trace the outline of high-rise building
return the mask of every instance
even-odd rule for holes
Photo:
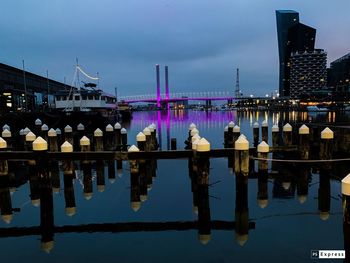
[[[299,52],[299,51],[291,53],[290,62],[290,98],[297,99],[304,95],[313,93],[318,92],[322,90],[326,87],[327,71],[327,54],[321,49],[314,49],[316,50]]]
[[[342,57],[330,63],[330,68],[328,72],[328,86],[333,87],[333,90],[336,95],[349,97],[350,95],[350,52]]]
[[[279,86],[279,90],[280,96],[290,96],[290,63],[291,53],[294,52],[313,51],[315,42],[316,30],[310,27],[299,22],[299,13],[295,11],[289,10],[276,10],[277,31],[278,39],[279,55],[280,67]]]

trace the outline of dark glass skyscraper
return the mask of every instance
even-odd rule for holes
[[[293,52],[314,51],[316,30],[306,25],[299,23],[299,13],[295,11],[289,10],[276,10],[277,31],[278,39],[279,55],[280,65],[279,88],[280,96],[290,96],[290,63],[291,53]]]

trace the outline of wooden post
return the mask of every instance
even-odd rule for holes
[[[309,159],[310,144],[308,143],[310,142],[309,137],[310,132],[308,127],[304,124],[299,129],[299,147],[300,157],[302,160],[306,160]]]
[[[151,140],[152,140],[151,136],[151,132],[149,128],[147,127],[143,130],[143,134],[144,134],[146,138],[145,147],[145,151],[151,151]]]
[[[60,191],[60,180],[59,169],[59,165],[57,160],[56,160],[53,159],[48,162],[49,164],[49,178],[51,178],[52,184],[52,189],[53,193],[58,194]]]
[[[9,187],[9,180],[8,176],[3,176],[5,177],[0,177],[0,208],[2,220],[7,224],[10,224],[13,218],[13,209],[12,204],[11,195]]]
[[[320,214],[320,218],[323,220],[328,220],[329,216],[330,216],[331,196],[330,175],[330,170],[320,169],[319,175],[320,179],[318,193],[318,209]]]
[[[279,146],[279,129],[278,125],[274,124],[276,125],[273,125],[272,130],[272,146],[275,147]]]
[[[69,174],[64,174],[64,188],[65,208],[65,212],[67,216],[72,217],[76,212],[76,206],[74,190],[73,181],[73,176]],[[71,145],[72,149],[73,151],[73,147]]]
[[[246,243],[248,239],[249,227],[249,221],[248,198],[248,177],[243,175],[241,172],[236,175],[236,195],[235,218],[235,228],[236,240],[241,247]],[[245,146],[245,142],[242,141],[242,146]]]
[[[127,137],[127,130],[124,128],[122,128],[121,131],[121,135],[122,149],[121,147],[122,151],[127,151],[127,144],[128,146]]]
[[[265,119],[262,123],[261,127],[262,135],[262,141],[266,141],[264,142],[268,143],[268,124],[266,120]]]
[[[153,141],[153,146],[154,146],[153,150],[158,150],[159,148],[159,144],[157,140],[157,128],[155,124],[153,122],[150,126],[152,139]]]
[[[49,129],[48,125],[44,124],[41,126],[41,130],[40,135],[45,141],[48,141],[48,135],[47,133]]]
[[[79,150],[79,145],[80,147],[79,142],[80,140],[85,134],[84,135],[85,131],[85,126],[81,123],[80,122],[77,126],[77,131],[73,136],[73,149],[75,150]]]
[[[80,140],[80,147],[82,152],[89,151],[90,151],[90,142],[89,138],[88,138],[85,136],[83,136]]]
[[[230,121],[228,125],[228,130],[227,137],[228,135],[227,142],[229,148],[233,148],[234,144],[233,134],[233,130],[235,126],[235,123],[232,121]]]
[[[302,204],[306,202],[308,194],[308,188],[309,170],[310,168],[304,165],[300,165],[298,170],[299,172],[298,176],[297,177],[297,194],[299,203]]]
[[[235,143],[235,142],[238,138],[240,135],[240,127],[237,125],[235,125],[233,129],[233,143]]]
[[[36,134],[40,134],[41,130],[42,122],[38,117],[35,121],[35,126],[34,130]]]
[[[248,176],[249,170],[249,143],[245,136],[240,136],[235,142],[235,161],[234,165],[236,177],[239,173],[245,176]]]
[[[63,160],[63,167],[64,175],[71,176],[73,176],[74,172],[74,165],[72,160]],[[72,144],[71,144],[67,141],[65,141],[61,146],[61,152],[70,153],[68,152],[73,152],[73,148]]]
[[[101,160],[97,160],[96,163],[96,174],[97,188],[99,192],[104,192],[105,188],[105,179],[104,166],[104,162]]]
[[[211,218],[210,213],[209,198],[209,194],[208,185],[204,185],[200,184],[199,183],[197,192],[198,196],[198,238],[201,244],[206,245],[211,239]]]
[[[119,178],[121,178],[123,173],[123,161],[121,159],[117,159],[116,162],[117,174]]]
[[[341,189],[343,200],[343,218],[344,224],[350,225],[350,174],[349,174],[344,178],[342,179],[341,184]]]
[[[268,204],[268,188],[267,184],[268,176],[268,161],[266,160],[258,160],[258,191],[257,200],[258,204],[261,208],[265,208]],[[258,145],[257,150],[258,154],[258,158],[262,158],[266,159],[268,158],[269,150],[269,145],[264,141],[263,141]]]
[[[228,148],[229,147],[228,140],[229,136],[228,135],[228,126],[225,126],[224,131],[224,148]]]
[[[58,150],[57,134],[55,130],[51,128],[48,132],[49,149],[52,152],[57,152]]]
[[[32,150],[32,144],[35,140],[36,139],[36,135],[34,133],[30,132],[26,135],[25,140],[26,138],[26,141],[25,150],[28,151]]]
[[[7,143],[7,148],[10,148],[11,150],[12,146],[12,134],[10,130],[6,129],[2,131],[2,137]]]
[[[16,145],[16,149],[21,150],[25,150],[25,143],[26,145],[24,130],[25,129],[21,129],[19,132],[20,140]]]
[[[256,121],[253,125],[253,143],[254,147],[257,147],[259,143],[259,123],[257,122]]]
[[[177,143],[176,138],[171,138],[171,150],[177,150]]]
[[[109,160],[107,161],[108,171],[108,178],[110,183],[112,184],[114,183],[116,179],[115,170],[115,161],[113,160]]]
[[[130,186],[131,184],[130,191],[130,196],[131,208],[136,212],[140,209],[141,205],[140,192],[139,169],[138,162],[135,160],[129,160],[130,168]],[[128,152],[139,152],[139,149],[134,145],[132,145],[128,150]]]
[[[112,125],[108,124],[105,129],[105,150],[110,151],[116,150],[114,148],[114,129]]]
[[[210,162],[209,158],[210,148],[210,144],[205,138],[201,138],[197,144],[196,150],[197,156],[198,177],[198,184],[201,185],[205,185],[205,186],[209,185],[209,174]]]
[[[94,132],[94,147],[95,151],[102,151],[104,150],[103,141],[103,134],[102,129],[101,131],[98,127]]]
[[[4,176],[8,175],[8,164],[7,160],[0,160],[0,176]],[[6,150],[7,146],[7,142],[2,138],[0,136],[0,151],[2,151]]]
[[[319,154],[320,159],[324,160],[328,160],[332,159],[333,145],[334,134],[332,130],[327,127],[321,133],[320,149]],[[329,163],[325,165],[330,167],[330,163]]]
[[[67,125],[66,127],[65,125],[64,132],[64,139],[73,146],[73,131],[71,126]]]
[[[56,128],[55,132],[56,130],[57,140],[57,144],[60,145],[63,143],[62,140],[62,133],[61,129],[57,128]]]
[[[114,125],[115,139],[115,145],[117,151],[121,150],[121,126],[118,122]]]
[[[92,175],[92,171],[91,162],[89,161],[82,161],[81,164],[82,169],[83,173],[83,183],[84,187],[83,191],[84,193],[84,197],[86,200],[90,200],[92,198],[93,194],[93,190]]]
[[[138,147],[140,151],[145,151],[146,135],[141,132],[139,132],[136,137],[137,143],[137,147]]]
[[[264,141],[263,141],[258,145],[257,150],[258,154],[258,158],[268,159],[269,149],[269,145]],[[267,160],[259,160],[258,163],[258,170],[261,171],[267,171],[268,169],[268,164]]]
[[[292,144],[292,126],[288,123],[283,126],[283,137],[284,145],[287,146],[291,146]]]

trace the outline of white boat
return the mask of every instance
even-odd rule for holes
[[[329,109],[321,107],[315,106],[307,106],[307,110],[313,112],[327,112],[328,110]]]

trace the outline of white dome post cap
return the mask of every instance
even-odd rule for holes
[[[231,120],[228,124],[229,129],[230,128],[233,128],[235,125],[236,124],[232,121]]]
[[[24,129],[22,129],[19,131],[19,135],[24,136],[22,135],[26,135],[24,133]]]
[[[193,136],[196,134],[199,134],[199,130],[197,128],[193,128],[190,133],[192,137]]]
[[[253,128],[259,128],[259,124],[260,123],[256,122],[253,124]]]
[[[27,136],[25,137],[26,141],[35,141],[36,137],[36,135],[32,132],[31,131],[25,135]]]
[[[228,125],[224,127],[224,131],[227,132],[228,130]]]
[[[7,143],[1,136],[0,138],[0,148],[2,149],[7,148]]]
[[[121,134],[127,134],[127,130],[124,128],[121,129]]]
[[[64,129],[65,134],[66,133],[69,133],[73,131],[71,126],[70,125],[66,125]]]
[[[44,124],[41,126],[41,131],[48,131],[49,128],[48,125]]]
[[[149,126],[153,126],[152,127],[155,131],[156,127],[155,123],[153,123]]]
[[[240,135],[237,139],[241,137],[247,139],[247,138],[244,134],[240,134]]]
[[[299,134],[301,134],[308,135],[310,132],[308,126],[307,127],[304,123],[299,129]]]
[[[265,120],[263,121],[261,126],[264,127],[268,127],[268,122]]]
[[[207,245],[211,239],[211,234],[199,234],[198,237],[200,243],[204,245]]]
[[[23,131],[24,133],[24,135],[26,135],[30,132],[32,131],[27,127],[25,127]]]
[[[89,146],[90,144],[90,139],[88,137],[84,136],[80,139],[80,146]]]
[[[129,147],[128,152],[139,152],[140,151],[138,147],[134,145],[133,145]]]
[[[6,129],[4,131],[3,129],[2,136],[4,138],[10,138],[12,135],[10,130]]]
[[[279,126],[276,124],[275,123],[272,127],[272,132],[279,132]]]
[[[151,125],[149,125],[148,127],[150,130],[152,134],[154,131],[154,127]]]
[[[235,143],[235,150],[249,150],[249,141],[245,138],[241,136],[241,137],[236,140]]]
[[[118,121],[116,124],[115,122],[114,129],[121,129],[121,125]]]
[[[51,137],[56,137],[57,135],[56,131],[52,128],[48,131],[48,136]]]
[[[147,126],[145,129],[144,127],[143,133],[144,135],[149,136],[151,135],[151,131]]]
[[[248,240],[248,234],[236,234],[236,240],[240,246],[244,246],[245,244]]]
[[[105,129],[106,132],[113,132],[114,130],[113,126],[110,124],[108,124]]]
[[[286,123],[283,127],[283,132],[291,132],[292,130],[292,126],[288,123]]]
[[[240,132],[240,127],[237,125],[235,125],[233,129],[233,132],[236,133]]]
[[[10,126],[6,124],[3,126],[3,130],[7,130],[5,129],[10,130]]]
[[[350,174],[349,174],[344,178],[342,179],[341,184],[341,190],[343,195],[350,196]]]
[[[39,136],[35,140],[32,144],[34,152],[35,151],[43,151],[48,150],[48,146],[47,142],[43,138]]]
[[[85,126],[81,123],[80,122],[77,126],[77,130],[80,131],[84,130],[85,128]]]
[[[73,148],[72,144],[71,144],[67,141],[65,141],[61,146],[61,152],[73,152]]]
[[[196,125],[193,123],[192,122],[189,126],[189,130],[194,130],[192,129],[196,128]]]
[[[321,133],[321,139],[334,139],[334,133],[330,128],[326,127]]]
[[[94,137],[102,137],[103,135],[103,131],[101,129],[97,128],[94,132]]]
[[[35,125],[37,126],[41,126],[42,124],[42,122],[38,117],[35,121]]]
[[[61,135],[62,134],[61,129],[58,128],[55,130],[57,135]]]
[[[197,152],[209,152],[210,150],[210,144],[205,138],[201,138],[197,144]]]
[[[144,133],[140,132],[139,132],[136,137],[136,141],[139,142],[145,142],[146,141],[146,137]]]
[[[66,207],[65,210],[66,215],[71,217],[75,215],[76,213],[76,207]]]
[[[264,141],[263,141],[258,145],[257,150],[259,153],[268,153],[269,151],[269,145]]]
[[[192,150],[197,150],[197,146],[200,140],[201,139],[197,139],[193,142],[192,143]]]
[[[139,201],[135,201],[137,202],[131,202],[131,207],[134,212],[137,212],[141,207],[141,202]]]

